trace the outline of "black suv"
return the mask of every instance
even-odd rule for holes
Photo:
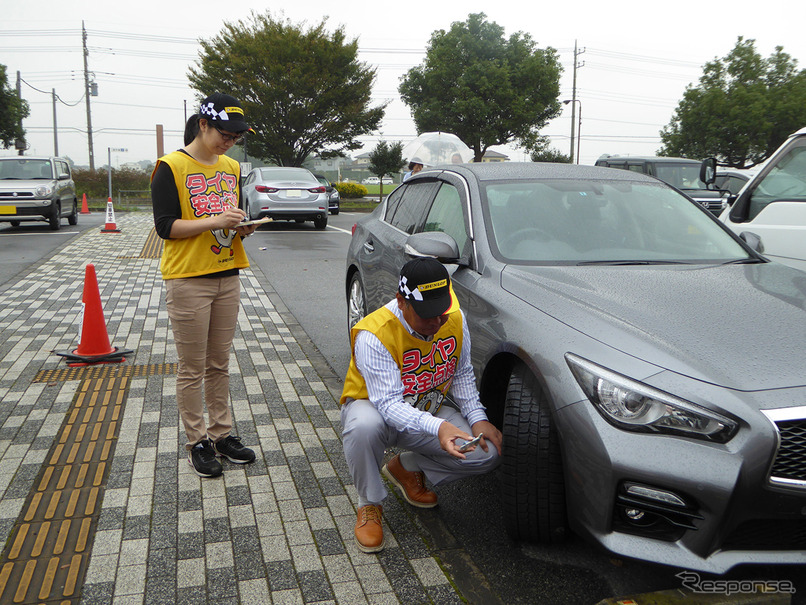
[[[75,185],[69,164],[65,159],[56,157],[11,156],[0,159],[0,221],[10,222],[12,226],[19,226],[21,221],[48,221],[52,230],[60,230],[62,217],[66,217],[70,225],[76,225],[78,218],[78,208]]]
[[[699,178],[702,162],[697,160],[683,158],[650,156],[646,157],[616,156],[601,156],[594,165],[634,171],[655,177],[676,188],[695,200],[716,216],[720,215],[728,202],[724,191],[708,189],[706,184]]]

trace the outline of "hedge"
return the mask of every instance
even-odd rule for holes
[[[337,182],[332,185],[339,193],[341,198],[347,199],[358,198],[362,198],[368,196],[368,189],[362,184],[350,182]]]

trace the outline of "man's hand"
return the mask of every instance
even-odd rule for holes
[[[465,454],[459,451],[460,446],[456,444],[456,439],[461,439],[465,441],[469,441],[473,438],[465,432],[449,422],[445,421],[440,424],[438,434],[440,445],[444,451],[455,457],[462,459],[466,458]],[[468,452],[476,448],[474,446]]]
[[[493,424],[488,421],[478,421],[472,425],[471,429],[474,437],[483,432],[483,436],[480,445],[486,453],[488,450],[488,446],[486,442],[488,440],[495,446],[498,452],[499,456],[502,454],[502,444],[503,438],[501,433]]]

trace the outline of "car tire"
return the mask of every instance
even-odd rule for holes
[[[330,214],[333,215],[338,215],[340,210],[339,209],[338,207],[330,211]]]
[[[71,213],[68,217],[68,224],[72,226],[77,225],[78,221],[78,215],[77,202],[78,201],[74,200]]]
[[[367,316],[367,309],[365,292],[359,272],[357,270],[351,277],[348,291],[347,304],[347,315],[348,333],[357,322]]]
[[[514,539],[550,544],[562,542],[567,528],[564,478],[558,436],[552,422],[548,399],[536,378],[523,363],[518,363],[512,370],[506,396],[503,429],[504,448],[502,466],[502,502],[505,524],[508,534]]]
[[[295,219],[295,223],[300,224],[304,223],[305,221],[305,219]]]
[[[48,219],[50,229],[55,231],[60,230],[61,226],[61,208],[60,203],[57,202],[54,206],[53,210]]]
[[[314,225],[316,229],[322,230],[327,227],[328,220],[328,216],[329,215],[325,214],[319,217],[313,219]]]
[[[9,222],[12,227],[19,227],[21,223],[20,221],[16,220],[13,220]]]

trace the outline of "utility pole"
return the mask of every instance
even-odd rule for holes
[[[26,147],[24,138],[15,138],[15,146],[18,151],[18,155],[22,156]],[[17,98],[21,103],[21,73],[18,69],[17,71],[16,88]],[[19,125],[19,133],[22,134],[23,133],[22,124],[22,119],[20,116]]]
[[[89,78],[88,63],[87,33],[82,19],[82,29],[83,51],[84,69],[85,91],[87,122],[88,141],[89,163],[91,172],[95,170],[94,158],[93,141],[91,115],[91,106],[90,101],[91,91]]]
[[[57,126],[57,120],[56,103],[57,97],[55,91],[55,87],[52,90],[53,117],[53,123],[54,145],[54,157],[59,155],[58,147]]]
[[[573,165],[574,161],[575,135],[576,131],[576,109],[577,69],[585,66],[583,61],[580,65],[577,59],[578,55],[584,53],[586,49],[578,50],[576,39],[575,41],[573,63],[573,75],[572,92],[571,105],[572,109],[571,124],[570,160]]]

